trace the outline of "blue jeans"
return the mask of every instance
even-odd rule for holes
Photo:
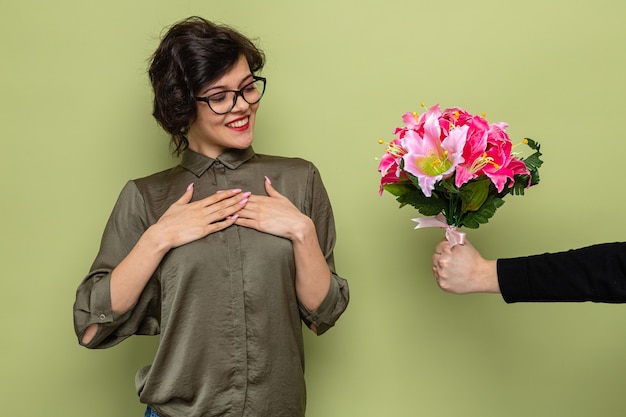
[[[150,406],[148,406],[145,413],[144,417],[161,417],[153,410],[152,410]]]

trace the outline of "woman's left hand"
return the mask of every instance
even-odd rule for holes
[[[254,195],[250,195],[244,208],[237,213],[238,217],[235,224],[246,227],[255,229],[262,232],[293,240],[299,237],[299,234],[304,233],[312,222],[309,218],[297,209],[290,200],[274,189],[270,181],[266,176],[265,187],[268,196]]]
[[[266,176],[265,187],[268,196],[250,195],[244,207],[236,214],[237,218],[235,224],[288,239],[292,242],[296,266],[295,287],[298,298],[309,311],[313,311],[317,309],[328,294],[330,285],[331,273],[319,244],[314,223],[309,217],[304,214],[287,198],[274,189],[269,180]],[[317,332],[316,327],[312,325],[312,329]]]

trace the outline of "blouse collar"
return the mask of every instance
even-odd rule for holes
[[[195,152],[189,149],[185,150],[182,157],[181,166],[190,171],[199,177],[217,161],[221,163],[229,169],[235,169],[255,155],[253,148],[251,146],[243,150],[237,149],[229,149],[224,152],[214,159]]]

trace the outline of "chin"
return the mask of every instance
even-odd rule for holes
[[[237,140],[233,141],[232,146],[233,148],[238,149],[245,149],[252,145],[253,141],[253,137],[249,137],[251,138]]]

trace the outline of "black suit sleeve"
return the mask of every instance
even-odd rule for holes
[[[607,243],[556,253],[548,253],[526,257],[502,259],[497,260],[498,281],[503,298],[507,303],[520,302],[579,302],[586,301],[610,303],[626,303],[626,242],[619,243]]]

